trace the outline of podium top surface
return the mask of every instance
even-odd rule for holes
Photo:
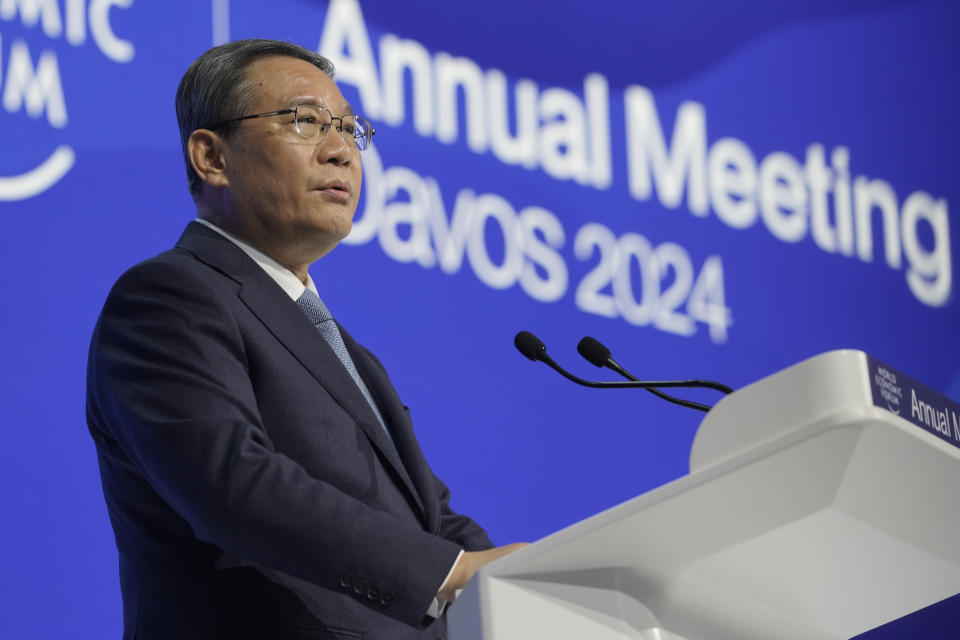
[[[791,436],[808,437],[819,426],[826,428],[846,421],[869,417],[923,438],[931,445],[960,458],[960,405],[904,374],[860,351],[838,350],[816,356],[751,384],[724,398],[707,414],[698,431],[690,454],[690,471],[694,472]]]

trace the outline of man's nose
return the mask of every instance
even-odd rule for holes
[[[356,148],[346,142],[343,136],[342,130],[333,123],[330,123],[323,139],[319,145],[318,154],[318,160],[321,162],[329,162],[337,164],[346,165],[353,161],[355,157],[359,152]]]

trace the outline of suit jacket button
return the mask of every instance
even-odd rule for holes
[[[353,586],[353,576],[349,572],[343,574],[340,579],[340,583],[341,587],[348,589]]]
[[[355,582],[353,590],[356,594],[361,596],[365,594],[368,584],[366,579]]]
[[[367,591],[366,595],[368,599],[372,601],[376,601],[380,599],[380,594],[379,590],[375,587],[370,587]]]
[[[387,592],[380,595],[380,599],[379,602],[381,607],[389,607],[392,603],[394,596],[392,593]]]

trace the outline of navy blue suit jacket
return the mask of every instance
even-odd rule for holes
[[[88,366],[87,418],[96,445],[105,498],[118,545],[124,614],[124,638],[444,638],[446,621],[425,619],[425,612],[461,548],[476,550],[493,546],[475,522],[450,510],[448,489],[433,475],[416,440],[409,415],[378,360],[343,331],[344,340],[394,437],[392,444],[354,382],[313,325],[283,290],[237,246],[213,231],[192,222],[174,249],[129,269],[111,290],[93,336]]]

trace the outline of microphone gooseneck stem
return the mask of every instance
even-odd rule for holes
[[[688,408],[705,412],[709,412],[712,406],[693,401],[690,401],[667,394],[654,388],[646,388],[647,391],[669,402]],[[607,367],[631,381],[640,381],[610,357],[607,358]]]
[[[548,354],[545,346],[541,340],[528,331],[521,331],[515,337],[514,344],[523,355],[533,361],[541,361],[573,383],[590,388],[638,388],[645,389],[657,396],[674,404],[701,411],[708,412],[712,407],[707,405],[674,397],[659,390],[661,388],[711,388],[728,394],[733,391],[730,387],[714,381],[702,380],[641,381],[627,371],[612,358],[608,349],[592,338],[584,338],[577,350],[589,361],[599,367],[609,368],[628,380],[624,381],[598,382],[582,379],[566,370],[556,363]],[[586,349],[582,349],[586,343]]]

